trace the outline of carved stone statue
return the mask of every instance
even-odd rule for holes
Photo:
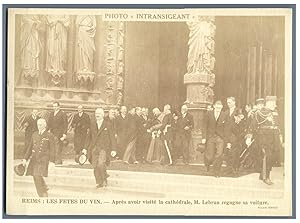
[[[92,81],[94,77],[93,67],[94,63],[93,62],[94,58],[95,46],[94,39],[96,31],[96,17],[87,15],[78,15],[75,22],[77,31],[76,45],[75,50],[75,69],[77,82],[81,80],[87,81],[88,79]]]
[[[39,75],[39,60],[41,49],[41,44],[38,31],[39,27],[41,23],[38,16],[34,15],[23,15],[21,22],[21,32],[20,36],[21,48],[21,77],[25,80],[26,84],[32,84],[33,79],[36,79]]]
[[[47,43],[46,66],[46,70],[52,77],[52,81],[54,85],[58,86],[62,85],[62,80],[66,72],[67,42],[67,33],[68,27],[70,23],[70,18],[66,15],[47,15]]]
[[[215,31],[214,18],[207,16],[201,17],[201,16],[197,19],[200,21],[187,22],[190,30],[188,46],[189,45],[188,59],[187,68],[188,73],[202,72],[206,72],[211,73],[214,68],[214,64],[215,60],[214,56],[214,39]]]

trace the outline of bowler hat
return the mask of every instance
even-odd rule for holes
[[[14,168],[15,173],[19,176],[23,176],[25,172],[25,164],[24,166],[21,162],[21,164],[16,165]]]

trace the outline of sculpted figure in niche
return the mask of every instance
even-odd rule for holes
[[[93,62],[94,58],[95,46],[94,39],[96,31],[96,18],[95,16],[83,15],[79,15],[76,19],[77,37],[76,41],[75,60],[75,69],[78,73],[82,73],[92,72],[93,70]]]
[[[52,77],[52,82],[56,85],[60,85],[63,77],[66,72],[67,47],[67,35],[68,27],[70,23],[70,19],[69,16],[63,15],[47,15],[47,43],[46,66],[46,70]]]
[[[41,26],[41,22],[38,16],[34,15],[23,15],[21,21],[21,32],[20,36],[21,50],[21,77],[26,84],[32,84],[33,79],[38,78],[40,69],[39,66],[39,60],[41,49],[41,44],[39,36],[39,27]]]
[[[189,44],[188,60],[187,67],[188,73],[207,71],[209,74],[214,67],[214,59],[212,55],[214,54],[214,42],[213,38],[215,33],[215,26],[213,23],[213,18],[207,17],[202,17],[196,22],[187,22],[190,30],[189,39],[188,46]]]

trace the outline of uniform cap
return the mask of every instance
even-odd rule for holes
[[[259,104],[264,104],[265,102],[266,101],[262,98],[258,98],[260,99],[256,99],[256,105]]]

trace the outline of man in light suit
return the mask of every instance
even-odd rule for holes
[[[95,112],[95,118],[91,122],[91,126],[87,140],[87,146],[86,144],[87,151],[83,151],[89,158],[89,160],[92,160],[92,164],[94,169],[94,174],[96,182],[96,188],[100,188],[107,185],[107,179],[108,175],[106,171],[107,165],[109,163],[109,159],[110,155],[115,156],[116,155],[115,146],[116,142],[115,141],[115,137],[112,128],[111,124],[109,123],[107,119],[104,119],[104,110],[101,108],[97,108]]]

